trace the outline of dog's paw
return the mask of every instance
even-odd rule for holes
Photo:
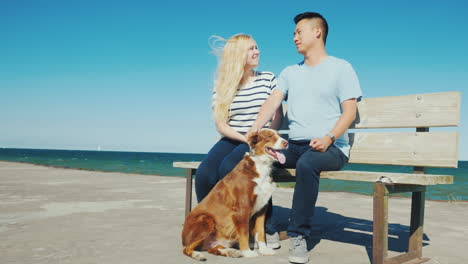
[[[192,254],[192,258],[193,258],[200,261],[205,261],[207,260],[203,253],[196,251],[195,250]]]
[[[235,258],[239,258],[243,256],[243,254],[239,250],[231,248],[226,248],[228,249],[224,249],[222,250],[220,249],[221,252],[225,253],[228,257]]]
[[[258,254],[258,253],[249,249],[250,250],[244,250],[242,251],[242,255],[247,258],[260,256]]]
[[[275,251],[273,249],[266,247],[260,247],[258,251],[261,255],[268,256],[275,255]]]

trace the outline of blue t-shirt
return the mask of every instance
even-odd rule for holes
[[[355,98],[360,101],[362,94],[357,76],[350,63],[346,61],[332,56],[328,56],[319,64],[315,66],[309,66],[303,62],[298,64],[286,67],[280,74],[276,88],[284,93],[288,106],[287,116],[289,120],[289,138],[293,140],[308,140],[323,137],[333,129],[342,113],[341,103],[349,99]],[[349,156],[349,141],[347,131],[333,143],[347,156]]]

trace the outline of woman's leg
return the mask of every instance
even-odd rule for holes
[[[197,197],[198,202],[201,202],[208,194],[220,179],[218,172],[221,163],[227,155],[231,153],[240,143],[226,138],[222,138],[212,147],[207,156],[202,162],[198,168],[196,173],[195,180],[195,190]]]
[[[250,150],[248,145],[245,143],[240,143],[227,155],[225,156],[220,165],[218,171],[219,179],[223,179],[227,174],[233,170],[236,165],[240,162],[246,153]]]

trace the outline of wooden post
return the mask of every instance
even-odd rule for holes
[[[424,190],[419,192],[413,192],[412,195],[411,213],[410,228],[410,234],[408,252],[416,251],[418,258],[422,257],[423,228],[424,214],[425,198],[425,194]]]
[[[192,192],[192,181],[193,175],[194,175],[196,170],[195,169],[187,168],[186,171],[186,188],[185,207],[185,218],[187,217],[191,210]]]
[[[408,251],[410,253],[414,253],[417,258],[421,259],[422,257],[423,229],[424,216],[425,202],[425,194],[426,188],[424,185],[422,190],[412,192],[411,214],[410,225],[410,233]],[[425,167],[420,167],[416,166],[418,167],[414,167],[414,174],[425,174]],[[429,132],[429,127],[419,127],[421,128],[416,128],[416,132]]]
[[[374,205],[373,212],[373,264],[384,264],[386,257],[387,259],[388,241],[388,193],[384,183],[376,182],[374,185],[374,196],[373,201]]]

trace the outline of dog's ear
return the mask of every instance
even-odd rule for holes
[[[249,147],[252,149],[254,149],[256,144],[258,140],[258,132],[254,131],[256,132],[253,132],[248,135],[248,139],[247,139]]]

